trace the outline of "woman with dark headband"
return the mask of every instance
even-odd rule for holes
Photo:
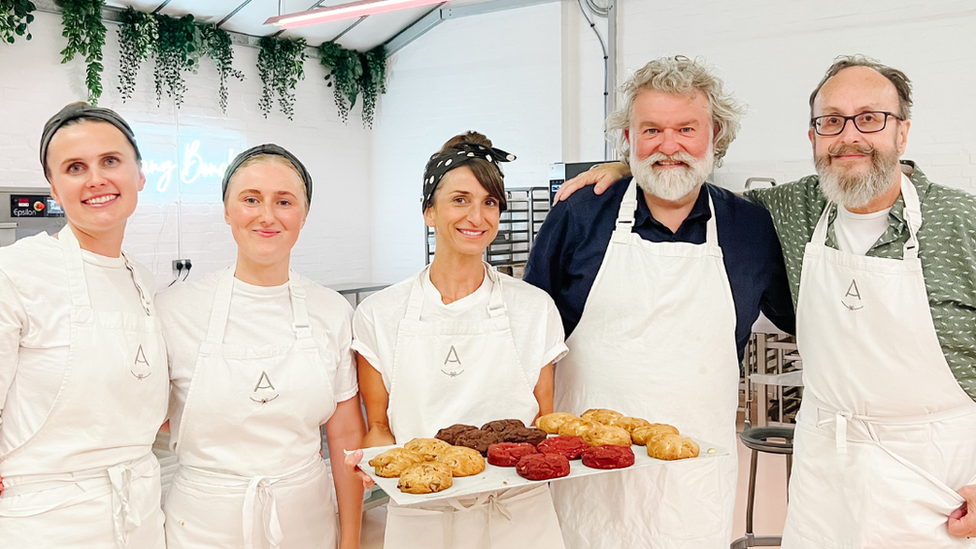
[[[159,467],[150,450],[156,433],[165,418],[169,386],[165,349],[153,302],[153,276],[121,251],[126,221],[136,208],[138,192],[145,186],[136,140],[128,124],[113,111],[80,103],[67,106],[45,124],[40,146],[40,161],[54,198],[65,211],[66,227],[55,235],[39,234],[0,249],[0,470],[5,487],[0,498],[0,548],[62,548],[73,547],[164,548],[163,517],[159,507]]]
[[[479,426],[493,420],[516,418],[530,425],[539,415],[553,411],[553,363],[566,353],[560,317],[551,299],[543,291],[495,271],[481,259],[497,233],[500,214],[507,206],[500,164],[516,157],[495,148],[481,133],[469,132],[451,139],[428,162],[424,177],[423,213],[426,224],[435,230],[436,246],[433,262],[419,274],[369,297],[356,309],[353,347],[359,354],[359,377],[370,428],[364,446],[402,444],[414,438],[432,438],[439,429],[458,423]],[[547,484],[448,500],[419,507],[389,506],[385,548],[561,548],[563,543]]]
[[[170,403],[171,444],[180,464],[164,504],[168,549],[238,548],[327,549],[358,547],[363,493],[360,481],[343,468],[343,449],[357,448],[365,432],[358,396],[354,356],[350,348],[352,310],[345,298],[289,270],[290,253],[305,222],[312,194],[312,178],[298,159],[277,145],[260,145],[238,155],[228,168],[222,184],[226,218],[239,249],[235,266],[159,294],[158,302],[167,341],[173,390]],[[337,532],[329,471],[321,455],[320,425],[326,427],[337,493],[340,527]]]

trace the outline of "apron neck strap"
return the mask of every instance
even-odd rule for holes
[[[614,231],[615,235],[625,235],[631,233],[634,227],[636,211],[638,207],[638,200],[637,195],[638,187],[635,179],[631,179],[619,208]],[[719,246],[718,237],[717,224],[714,205],[712,197],[704,183],[700,188],[707,194],[709,208],[711,215],[706,224],[706,243],[715,247]]]
[[[909,237],[904,246],[903,255],[904,259],[913,259],[918,257],[918,244],[917,233],[922,223],[922,218],[920,208],[920,200],[914,185],[906,175],[902,174],[900,182],[901,192],[904,202],[903,214],[909,230]],[[833,202],[828,201],[816,226],[810,242],[825,245],[830,214],[836,206]]]
[[[615,231],[630,233],[634,225],[636,211],[638,207],[637,191],[638,187],[635,178],[632,178],[628,185],[618,211],[618,215],[615,224]]]
[[[230,267],[220,274],[214,298],[209,325],[205,341],[209,345],[220,346],[223,342],[229,316],[235,278],[234,273],[237,267]],[[297,275],[289,271],[288,287],[293,316],[293,322],[292,326],[297,339],[306,339],[311,337],[310,321],[306,304],[306,291],[298,285],[296,280]]]
[[[485,263],[483,263],[485,271],[485,277],[489,279],[492,284],[487,312],[491,318],[499,317],[506,313],[506,308],[501,289],[501,283],[500,278],[492,267]],[[408,302],[407,310],[404,316],[405,319],[419,321],[420,319],[424,301],[423,284],[424,277],[428,276],[430,266],[428,265],[413,282]]]
[[[293,315],[293,329],[298,339],[306,339],[311,338],[311,330],[309,317],[306,302],[306,293],[304,289],[297,284],[297,274],[289,272],[289,292]]]
[[[73,307],[91,309],[91,303],[84,272],[84,262],[80,245],[69,223],[58,232],[58,241],[64,255],[69,288]],[[128,270],[139,295],[141,304],[147,315],[154,315],[154,309],[151,297],[152,295],[132,261],[125,252],[121,252],[121,256],[124,266]]]

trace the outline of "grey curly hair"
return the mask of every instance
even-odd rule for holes
[[[719,127],[714,142],[714,153],[716,166],[720,166],[730,144],[736,137],[745,108],[729,93],[724,93],[722,81],[711,73],[704,60],[688,58],[680,55],[653,60],[634,73],[619,89],[625,99],[623,106],[614,111],[606,120],[607,137],[614,144],[622,162],[629,163],[630,147],[623,131],[630,128],[635,100],[641,92],[655,90],[675,94],[692,94],[695,90],[703,93],[708,100],[711,110],[712,122]]]

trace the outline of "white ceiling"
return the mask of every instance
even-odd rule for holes
[[[445,4],[427,6],[370,16],[343,35],[337,42],[344,47],[361,51],[370,49],[385,42],[433,9],[453,7],[481,3],[490,0],[453,0]],[[308,10],[316,4],[315,0],[251,0],[220,27],[226,30],[256,36],[272,35],[280,31],[275,26],[263,24],[269,17]],[[219,22],[248,0],[172,0],[158,11],[163,14],[177,17],[192,13],[197,21],[208,23]],[[304,37],[311,46],[333,40],[358,20],[353,19],[284,31],[283,37]],[[139,11],[152,12],[164,4],[165,0],[117,0],[106,2],[111,6],[123,8],[130,6]],[[320,6],[330,6],[342,4],[353,0],[325,0]]]

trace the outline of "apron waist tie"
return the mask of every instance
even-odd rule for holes
[[[107,471],[111,486],[114,529],[118,546],[123,549],[129,549],[129,534],[138,528],[141,524],[141,518],[132,512],[129,499],[133,470],[125,464],[119,464],[109,468]]]
[[[493,540],[493,532],[496,527],[507,525],[512,519],[512,513],[505,498],[501,498],[499,493],[492,492],[480,493],[475,500],[467,507],[456,498],[447,501],[454,508],[454,512],[444,512],[444,531],[445,539],[450,540],[453,534],[453,518],[456,513],[466,512],[487,506],[487,522],[484,537],[488,547],[495,547]],[[496,518],[497,514],[501,518]],[[499,523],[501,519],[505,520]]]
[[[847,411],[832,409],[810,395],[803,395],[814,403],[818,416],[817,427],[821,428],[831,422],[835,422],[835,437],[837,454],[848,454],[848,424],[852,421],[859,422],[864,426],[868,439],[896,461],[928,481],[948,495],[960,505],[966,502],[960,495],[927,471],[892,451],[881,442],[874,429],[874,425],[913,425],[936,422],[960,417],[974,413],[974,408],[970,406],[962,406],[934,413],[911,416],[872,416],[855,414]],[[818,419],[822,412],[827,418]]]
[[[257,476],[250,479],[245,494],[243,509],[243,534],[245,546],[250,549],[259,549],[252,538],[253,526],[253,518],[256,511],[260,506],[264,536],[270,545],[271,549],[278,549],[283,539],[283,535],[277,511],[275,494],[273,488],[274,480],[266,476]]]

